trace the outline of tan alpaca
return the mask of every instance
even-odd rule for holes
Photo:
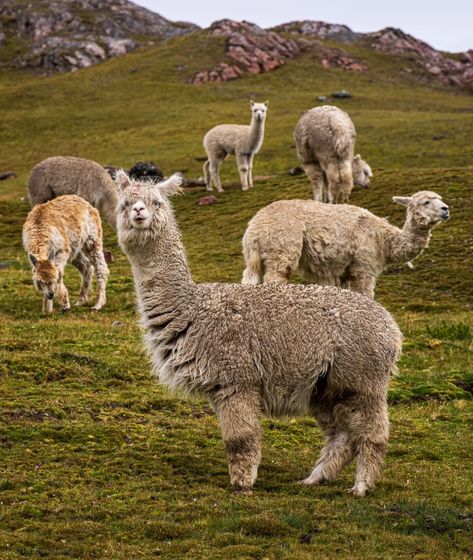
[[[362,160],[360,155],[354,156],[354,150],[356,133],[354,125],[347,113],[334,106],[329,105],[314,108],[304,113],[296,125],[294,135],[298,157],[313,188],[314,200],[323,202],[336,203],[346,203],[355,184],[362,187],[368,187],[372,173],[370,166]]]
[[[122,171],[116,179],[120,192],[117,219],[118,241],[131,262],[142,325],[147,329],[146,342],[159,381],[171,388],[206,396],[213,406],[219,421],[228,458],[231,483],[236,491],[251,493],[261,456],[261,415],[284,416],[310,415],[316,417],[325,435],[325,444],[315,468],[304,483],[311,484],[334,480],[344,466],[356,456],[357,462],[353,494],[363,496],[379,478],[388,439],[389,426],[386,397],[390,378],[395,372],[401,349],[401,334],[391,315],[374,301],[354,292],[331,287],[292,285],[243,286],[236,284],[197,284],[192,281],[180,235],[167,197],[179,188],[180,179],[177,175],[156,186],[131,180]]]
[[[204,137],[203,142],[208,158],[203,167],[207,190],[212,191],[212,181],[219,192],[223,192],[220,177],[220,165],[227,155],[235,155],[240,176],[241,185],[243,190],[253,187],[253,178],[252,173],[254,156],[260,149],[263,142],[265,122],[268,103],[257,103],[251,101],[252,120],[250,125],[238,125],[228,124],[218,125],[208,131]]]
[[[33,168],[28,183],[29,196],[32,206],[45,202],[61,195],[70,194],[75,194],[83,198],[99,210],[112,228],[116,231],[116,219],[115,212],[117,200],[117,194],[115,184],[106,170],[100,165],[94,161],[75,157],[66,157],[58,156],[45,159]]]
[[[243,251],[246,267],[243,274],[242,284],[256,284],[274,282],[288,282],[291,273],[297,270],[308,280],[317,284],[338,286],[356,291],[373,297],[377,277],[389,264],[409,262],[421,254],[429,243],[432,228],[449,217],[448,208],[439,195],[429,191],[421,191],[409,197],[393,197],[394,201],[407,206],[406,220],[402,230],[364,209],[349,205],[328,205],[310,200],[297,200],[277,201],[260,210],[250,221],[243,238]]]
[[[106,284],[109,271],[103,255],[102,238],[102,227],[98,211],[83,199],[75,195],[61,196],[43,204],[36,205],[30,212],[23,227],[23,244],[32,265],[33,282],[38,292],[43,293],[43,312],[48,313],[53,312],[53,298],[58,295],[63,312],[70,309],[69,294],[64,284],[64,269],[68,261],[79,270],[82,277],[80,295],[76,305],[84,305],[89,299],[91,281],[95,270],[98,287],[97,301],[92,310],[98,310],[106,303]]]

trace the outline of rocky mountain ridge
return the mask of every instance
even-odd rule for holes
[[[0,65],[31,68],[44,74],[77,70],[132,51],[143,45],[164,41],[175,36],[199,32],[225,38],[225,55],[223,60],[212,68],[202,69],[189,79],[197,85],[209,82],[218,82],[236,79],[245,74],[257,74],[274,70],[308,49],[315,54],[323,68],[340,68],[347,71],[364,72],[368,70],[366,62],[355,58],[345,50],[345,45],[355,44],[384,53],[405,58],[419,67],[419,71],[434,81],[459,87],[473,89],[473,50],[453,55],[439,51],[398,29],[388,28],[372,33],[358,33],[343,25],[312,20],[294,21],[265,30],[250,22],[226,20],[215,21],[206,31],[188,22],[173,22],[127,0],[2,0],[0,7]],[[325,40],[340,43],[341,47],[334,47],[332,43],[324,44]]]
[[[34,2],[21,0],[2,0],[0,7],[0,58],[4,47],[15,43],[21,47],[4,64],[23,67],[29,67],[47,73],[74,71],[132,51],[141,45],[154,40],[164,40],[177,35],[187,34],[200,29],[197,25],[184,22],[172,22],[127,0],[35,0]]]

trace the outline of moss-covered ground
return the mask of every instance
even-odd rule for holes
[[[200,36],[180,38],[71,75],[42,78],[0,69],[1,135],[0,171],[13,169],[19,178],[0,182],[0,559],[34,559],[233,559],[243,560],[382,559],[467,560],[473,549],[473,397],[473,283],[472,274],[473,98],[467,94],[419,85],[405,62],[351,47],[371,67],[366,76],[322,70],[310,52],[273,73],[219,85],[193,87],[186,82],[195,71],[212,67],[224,52],[221,41]],[[353,479],[353,465],[332,485],[308,488],[294,484],[311,470],[323,440],[314,419],[265,420],[263,460],[253,497],[235,497],[230,493],[225,456],[216,420],[206,402],[172,395],[151,379],[136,320],[131,272],[109,228],[105,227],[105,245],[115,253],[108,288],[108,305],[98,314],[82,308],[44,318],[21,242],[21,228],[28,211],[25,182],[32,165],[51,155],[75,155],[125,167],[145,158],[157,161],[167,173],[180,169],[190,176],[201,175],[202,134],[215,123],[249,121],[248,98],[270,99],[266,140],[255,164],[256,188],[249,192],[239,191],[234,160],[224,164],[222,177],[227,188],[216,206],[197,206],[202,189],[190,189],[174,203],[195,280],[239,282],[242,270],[240,241],[248,220],[259,208],[278,198],[310,198],[311,192],[305,176],[289,177],[285,171],[297,164],[291,133],[302,111],[317,104],[315,96],[345,87],[354,97],[337,103],[351,114],[358,130],[358,149],[376,173],[370,190],[355,190],[350,201],[402,225],[404,211],[391,202],[391,197],[426,189],[438,191],[450,206],[452,219],[435,230],[429,249],[415,262],[415,268],[393,267],[378,280],[377,298],[393,313],[405,334],[404,355],[390,392],[391,438],[383,478],[376,491],[360,501],[345,493]],[[79,277],[72,267],[65,278],[72,296],[78,293]]]

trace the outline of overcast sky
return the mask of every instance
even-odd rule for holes
[[[388,26],[397,27],[439,49],[455,52],[473,49],[473,0],[340,0],[320,2],[313,0],[298,0],[265,2],[256,0],[235,0],[231,2],[206,0],[183,1],[177,0],[132,0],[137,4],[144,6],[171,20],[180,20],[189,21],[205,27],[215,20],[226,18],[249,21],[265,27],[296,20],[310,19],[345,24],[355,31],[365,32],[378,30]]]

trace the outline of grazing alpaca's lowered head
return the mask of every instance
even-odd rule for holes
[[[145,339],[154,369],[161,382],[172,389],[204,395],[211,403],[219,420],[229,463],[230,482],[237,492],[251,493],[261,456],[261,416],[293,416],[309,414],[316,417],[327,439],[316,466],[304,483],[311,484],[334,480],[345,464],[357,456],[357,469],[352,493],[361,497],[379,478],[388,439],[387,388],[400,354],[402,336],[393,318],[377,303],[359,294],[331,287],[292,285],[264,285],[255,287],[221,283],[199,284],[193,282],[168,196],[178,191],[181,180],[177,175],[157,184],[132,181],[123,173],[118,173],[117,184],[120,191],[117,213],[117,229],[119,241],[132,266],[141,321],[147,332]]]

